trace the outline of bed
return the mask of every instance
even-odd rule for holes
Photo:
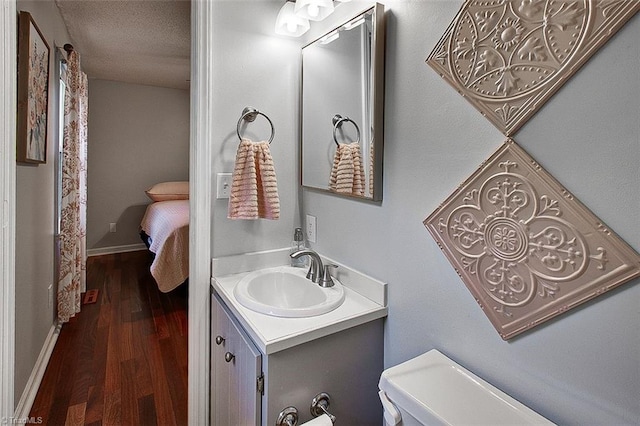
[[[189,239],[189,200],[170,200],[154,202],[148,206],[141,223],[141,237],[151,252],[155,254],[150,270],[160,290],[165,293],[175,289],[187,280],[189,268],[189,257],[188,253]]]

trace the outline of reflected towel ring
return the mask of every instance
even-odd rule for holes
[[[348,117],[343,117],[337,113],[332,119],[334,125],[333,130],[333,136],[335,143],[339,146],[337,139],[336,132],[343,122],[347,121],[352,123],[354,125],[357,132],[357,140],[354,142],[359,143],[360,141],[360,130],[356,122]]]
[[[269,123],[271,127],[271,136],[268,141],[269,145],[273,141],[275,134],[275,130],[274,126],[272,122],[267,115],[260,111],[252,107],[245,107],[242,112],[242,114],[237,124],[237,134],[240,140],[242,140],[242,137],[240,133],[240,127],[244,119],[245,121],[251,122],[255,121],[255,120],[258,115],[263,115]]]

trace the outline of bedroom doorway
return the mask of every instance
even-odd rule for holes
[[[213,43],[213,2],[193,2],[193,26],[191,88],[191,107],[192,111],[190,145],[191,227],[198,230],[190,235],[190,279],[192,286],[189,296],[189,347],[188,416],[191,424],[205,424],[208,418],[209,389],[208,385],[209,307],[209,298],[211,218],[211,150],[209,142],[213,134],[210,119],[214,113],[210,95],[213,91],[212,54],[210,47]],[[0,83],[6,96],[0,106],[0,131],[3,149],[0,150],[0,194],[4,205],[2,225],[0,277],[0,327],[1,331],[0,368],[2,378],[0,388],[0,417],[12,418],[21,390],[15,388],[15,359],[24,355],[16,352],[15,332],[16,324],[14,317],[16,309],[15,285],[16,281],[15,261],[16,257],[16,177],[15,156],[6,154],[14,150],[15,132],[15,107],[17,99],[15,79],[16,59],[16,0],[7,0],[0,10],[0,19],[4,30],[0,34],[0,50],[5,60],[1,66]]]
[[[87,290],[98,290],[99,297],[83,305],[77,316],[64,325],[51,359],[53,369],[68,365],[67,374],[58,377],[66,380],[50,382],[46,374],[40,389],[73,389],[83,385],[72,380],[91,370],[97,379],[92,398],[85,401],[84,408],[73,405],[47,405],[47,398],[38,393],[31,416],[64,421],[71,414],[99,421],[98,413],[111,412],[110,407],[122,406],[120,421],[110,418],[118,423],[147,423],[151,416],[164,423],[187,423],[187,327],[186,292],[176,297],[165,297],[149,273],[148,254],[137,235],[144,206],[149,202],[143,191],[153,182],[163,179],[188,178],[190,120],[188,91],[143,81],[120,81],[110,79],[91,66],[90,58],[100,52],[83,50],[82,39],[76,31],[73,44],[82,54],[82,68],[93,75],[89,89],[90,109],[89,130],[88,201],[99,201],[88,205],[87,238],[91,252],[87,262]],[[56,179],[56,236],[63,227],[61,223],[64,185],[59,182],[64,173],[64,144],[60,144],[56,165],[59,169]],[[123,369],[129,368],[140,376],[141,381],[154,384],[154,391],[144,390],[142,394],[133,394],[131,382],[121,381]],[[57,1],[70,33],[74,35],[74,28],[68,19],[75,4]],[[175,389],[181,397],[168,404],[167,388]],[[73,340],[74,335],[95,336],[95,340]],[[59,63],[60,77],[66,72],[63,58]],[[56,243],[56,265],[63,258]],[[59,91],[65,93],[65,80],[61,77]],[[170,132],[178,127],[185,130],[182,135]],[[158,352],[153,349],[168,346],[172,349]],[[128,164],[135,157],[141,160],[137,165]],[[149,347],[139,347],[138,341],[146,341]],[[121,383],[116,390],[108,387],[115,382]],[[110,3],[100,3],[95,7],[108,7]],[[85,373],[75,370],[84,364]],[[65,111],[61,95],[60,111]],[[163,376],[171,386],[163,386]],[[167,414],[166,406],[171,406],[172,414]],[[75,356],[69,346],[78,348]],[[179,163],[185,165],[180,169],[174,165]],[[168,150],[161,149],[163,140]],[[99,353],[106,354],[106,359],[101,359]],[[60,131],[61,141],[66,136]],[[121,31],[127,31],[124,22]]]

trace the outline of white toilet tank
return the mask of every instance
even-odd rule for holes
[[[551,425],[554,424],[516,400],[475,375],[434,349],[424,354],[383,371],[379,382],[380,398],[384,407],[385,424],[393,426],[436,425]]]

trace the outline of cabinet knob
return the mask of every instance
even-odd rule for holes
[[[225,353],[225,361],[228,363],[233,361],[235,357],[236,356],[229,352]]]
[[[215,343],[218,345],[220,345],[225,342],[225,339],[221,336],[217,336],[215,339]]]

